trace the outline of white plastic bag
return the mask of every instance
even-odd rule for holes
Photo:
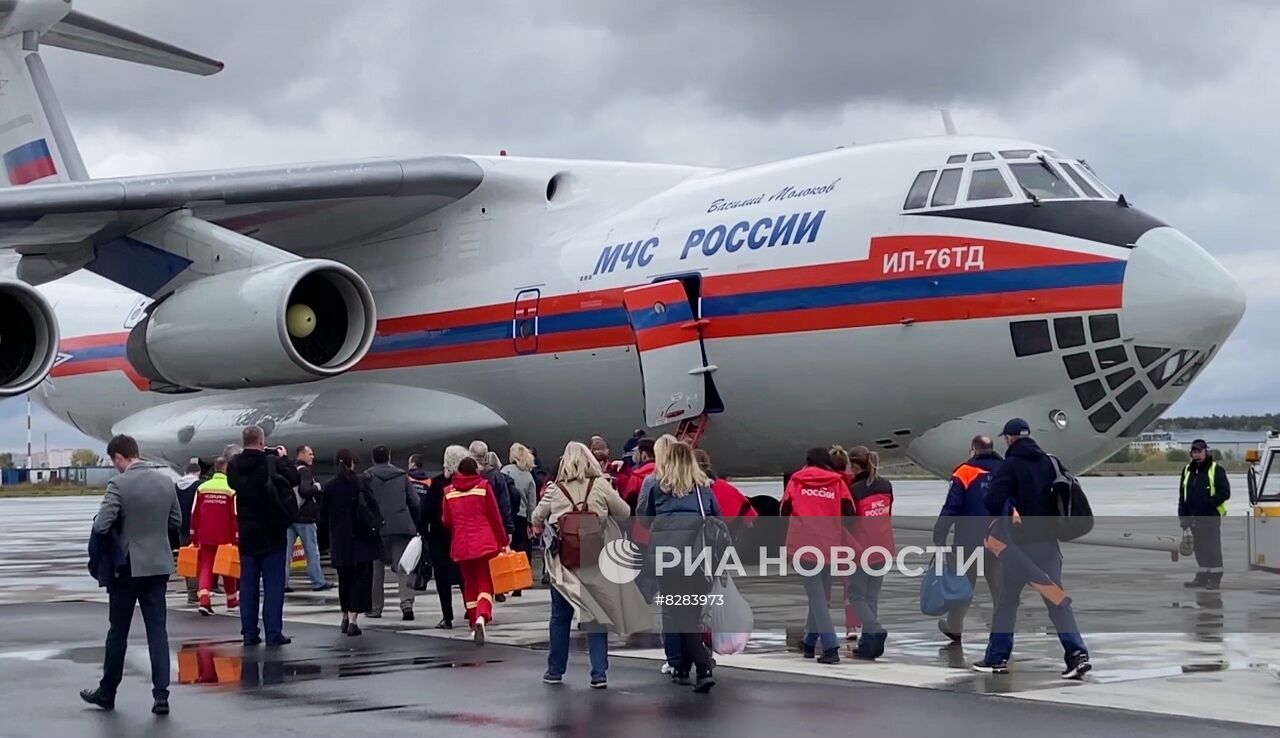
[[[726,576],[714,581],[708,602],[709,624],[711,630],[713,651],[720,655],[729,655],[741,653],[746,649],[754,624],[753,614],[747,601],[742,597],[730,577]]]
[[[423,550],[423,544],[421,536],[415,536],[406,547],[405,551],[400,559],[399,564],[400,571],[408,575],[413,573],[416,569],[420,561]]]

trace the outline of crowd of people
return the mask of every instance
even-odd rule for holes
[[[361,636],[360,620],[383,617],[387,570],[396,578],[400,617],[411,621],[423,577],[400,566],[408,546],[421,544],[420,566],[430,568],[440,603],[439,630],[455,627],[454,588],[461,592],[466,623],[476,644],[482,644],[507,593],[494,591],[489,562],[501,552],[541,553],[544,583],[551,585],[546,684],[561,685],[567,669],[572,621],[587,620],[587,603],[601,596],[583,583],[586,543],[615,531],[647,555],[661,545],[678,549],[727,543],[751,527],[758,512],[740,489],[715,473],[709,453],[669,434],[653,440],[636,430],[617,459],[603,436],[567,444],[552,475],[533,449],[517,442],[509,448],[506,463],[482,441],[444,449],[439,474],[431,475],[420,454],[408,457],[405,470],[395,465],[386,446],[373,447],[367,470],[349,448],[334,453],[335,474],[321,485],[312,471],[316,453],[305,445],[290,459],[284,447],[268,448],[264,431],[253,425],[206,468],[195,460],[176,486],[159,472],[140,464],[137,443],[125,435],[112,440],[107,452],[121,474],[112,480],[95,524],[96,571],[111,595],[111,624],[103,679],[98,689],[82,693],[84,700],[108,709],[113,706],[134,602],[141,604],[150,642],[164,639],[164,590],[174,568],[171,547],[188,544],[198,549],[198,575],[188,583],[189,600],[203,614],[213,614],[218,550],[230,544],[239,547],[240,580],[221,577],[226,609],[239,609],[243,645],[285,646],[283,608],[295,540],[301,542],[311,589],[330,589],[320,562],[320,523],[327,531],[330,564],[336,570],[342,634]],[[989,646],[976,671],[1007,672],[1020,593],[1027,584],[1061,588],[1061,559],[1056,539],[1019,530],[1017,567],[1004,567],[1000,536],[988,521],[1051,514],[1055,465],[1030,436],[1028,424],[1015,418],[1003,430],[1009,454],[1002,459],[990,438],[974,437],[968,460],[956,468],[932,538],[942,546],[953,529],[955,546],[986,549],[985,577],[995,605]],[[803,467],[786,478],[779,514],[788,518],[786,544],[789,556],[822,549],[846,534],[822,521],[845,520],[859,546],[894,556],[893,487],[870,448],[831,446],[809,450]],[[714,582],[709,573],[677,567],[654,576],[647,564],[635,586],[609,596],[661,604],[665,675],[701,694],[714,687],[714,661],[704,624],[705,599]],[[842,583],[846,633],[854,659],[874,660],[884,655],[889,633],[879,616],[882,575],[862,566]],[[823,664],[839,663],[842,653],[830,612],[834,581],[829,567],[802,575],[809,609],[800,654]],[[1063,645],[1068,679],[1089,671],[1088,652],[1073,619],[1069,599],[1056,600],[1039,587]],[[607,688],[608,627],[587,627],[591,688]],[[167,713],[168,647],[151,644],[156,713]],[[967,601],[939,620],[938,629],[954,643],[962,638]],[[1214,470],[1205,466],[1206,487],[1216,488]]]

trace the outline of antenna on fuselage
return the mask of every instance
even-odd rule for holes
[[[957,130],[953,120],[949,108],[940,108],[939,111],[941,115],[945,133],[947,136],[957,135]]]

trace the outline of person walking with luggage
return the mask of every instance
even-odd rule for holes
[[[835,664],[840,662],[839,644],[829,610],[832,550],[845,544],[845,519],[851,519],[855,514],[854,502],[844,476],[832,468],[829,451],[824,448],[813,448],[807,453],[805,466],[790,476],[781,503],[780,516],[789,517],[786,544],[789,559],[793,560],[802,549],[812,549],[822,553],[822,561],[813,556],[804,556],[801,560],[813,573],[801,573],[808,602],[808,613],[802,647],[803,658],[816,658],[821,664]],[[823,653],[816,654],[820,644]]]
[[[710,488],[710,481],[697,465],[692,449],[687,443],[677,441],[664,443],[664,450],[658,451],[654,474],[646,480],[640,496],[652,523],[651,539],[655,548],[668,548],[681,552],[681,559],[675,566],[659,572],[664,633],[678,634],[679,658],[671,678],[676,684],[689,685],[691,671],[695,671],[694,692],[708,693],[715,684],[710,653],[702,641],[701,625],[703,606],[712,584],[710,572],[695,570],[686,574],[684,556],[698,556],[707,544],[704,534],[708,527],[707,519],[720,516],[721,512]]]
[[[289,553],[286,565],[286,593],[293,590],[287,585],[292,566],[292,552],[295,540],[301,540],[306,558],[307,571],[312,591],[327,591],[334,586],[325,579],[321,563],[318,536],[322,490],[321,485],[316,481],[312,469],[316,455],[310,446],[303,445],[296,449],[295,464],[300,480],[295,492],[295,498],[299,511],[296,521],[289,526],[286,542],[286,549]]]
[[[1208,445],[1203,439],[1197,439],[1191,444],[1191,462],[1184,468],[1181,478],[1178,514],[1182,529],[1192,533],[1196,563],[1200,568],[1194,579],[1183,584],[1187,588],[1220,589],[1223,572],[1223,562],[1221,537],[1222,519],[1227,513],[1226,503],[1232,496],[1227,471],[1212,458]]]
[[[548,525],[558,532],[558,554],[548,558],[548,570],[552,581],[549,627],[549,649],[543,683],[559,685],[567,669],[570,641],[570,626],[576,609],[571,599],[583,586],[578,574],[581,566],[595,564],[584,560],[583,539],[602,529],[599,522],[606,517],[625,518],[630,514],[629,508],[603,474],[598,463],[583,443],[571,442],[566,446],[555,482],[549,485],[541,501],[533,508],[530,521],[536,531]],[[608,633],[602,630],[589,630],[586,635],[590,662],[590,686],[595,689],[607,688],[608,650]]]
[[[502,467],[501,472],[506,478],[512,493],[512,501],[514,520],[514,530],[512,536],[512,550],[531,555],[530,524],[531,513],[538,504],[537,489],[532,472],[535,463],[533,454],[525,445],[517,443],[512,445],[509,451],[510,463]],[[516,597],[522,596],[518,589],[511,594]]]
[[[239,550],[241,566],[241,631],[245,646],[262,644],[259,628],[259,587],[261,582],[261,616],[268,647],[276,647],[290,644],[292,640],[283,634],[284,576],[288,556],[285,546],[287,531],[298,511],[292,490],[301,482],[296,467],[288,458],[285,447],[265,448],[265,432],[259,426],[249,426],[242,431],[243,450],[228,461],[228,484],[235,492],[240,543]]]
[[[452,444],[445,449],[442,461],[443,472],[432,479],[427,494],[423,499],[424,505],[422,515],[427,553],[431,559],[435,584],[441,607],[442,617],[434,628],[446,630],[452,629],[454,620],[453,591],[455,587],[462,593],[463,583],[461,571],[451,556],[452,538],[450,529],[443,524],[442,516],[445,491],[451,482],[460,462],[469,455],[468,448]]]
[[[399,562],[409,543],[418,532],[419,504],[418,496],[405,471],[391,464],[389,448],[380,445],[372,449],[373,464],[363,475],[370,494],[377,504],[385,522],[381,535],[383,546],[382,566],[375,567],[372,584],[372,608],[368,618],[381,618],[385,602],[385,573],[388,567],[397,578],[399,604],[403,621],[414,621],[413,607],[416,594],[412,588],[412,575],[399,571]]]
[[[190,533],[191,542],[198,547],[198,594],[200,615],[213,616],[212,594],[216,578],[213,567],[220,546],[237,544],[239,536],[237,519],[235,491],[228,484],[226,473],[228,461],[225,457],[217,457],[214,462],[214,472],[210,479],[199,486],[194,503]],[[238,582],[235,578],[222,576],[225,595],[227,610],[236,609],[239,605]]]
[[[1002,563],[1002,580],[985,657],[971,667],[977,672],[1006,674],[1014,643],[1014,628],[1022,590],[1030,581],[1029,567],[1036,567],[1049,579],[1035,588],[1041,595],[1064,651],[1065,668],[1061,675],[1067,679],[1079,679],[1091,669],[1087,647],[1079,632],[1070,603],[1062,588],[1062,557],[1057,538],[1058,507],[1053,485],[1057,475],[1056,465],[1031,437],[1029,424],[1021,418],[1013,418],[1005,424],[1002,435],[1009,448],[1005,459],[993,475],[985,502],[988,513],[999,518],[993,525],[1012,531],[1009,541],[992,543],[993,535],[988,534],[988,548],[999,545],[1015,548],[1029,566],[1014,566]]]
[[[136,605],[141,608],[150,658],[154,715],[169,715],[170,658],[165,595],[168,579],[176,570],[169,537],[182,525],[182,514],[172,479],[141,461],[138,443],[131,436],[117,435],[108,444],[106,453],[119,473],[109,481],[93,526],[94,535],[105,536],[115,535],[123,563],[107,586],[109,628],[106,640],[102,678],[97,689],[80,691],[81,700],[107,711],[114,710],[116,694],[122,680],[129,633]]]
[[[362,632],[358,623],[360,615],[369,613],[373,606],[373,580],[375,567],[381,566],[382,538],[376,522],[382,515],[357,473],[359,459],[349,449],[340,449],[334,458],[338,473],[324,485],[322,495],[322,513],[328,523],[331,561],[337,570],[340,607],[342,611],[341,632],[351,637],[359,636]]]
[[[206,480],[202,475],[202,467],[198,458],[192,458],[186,466],[184,475],[175,484],[179,503],[183,516],[183,522],[176,539],[171,540],[171,546],[175,549],[192,545],[190,540],[191,518],[194,507],[197,489]],[[187,593],[187,604],[199,606],[198,587],[198,577],[187,577],[185,581]]]
[[[442,513],[442,523],[452,531],[451,556],[462,571],[464,599],[474,642],[479,646],[485,642],[487,625],[493,621],[494,593],[488,561],[509,545],[509,541],[494,491],[485,478],[480,475],[480,469],[474,458],[468,457],[461,460],[445,492]]]
[[[884,575],[881,571],[891,566],[896,550],[891,518],[893,499],[893,485],[879,473],[879,454],[862,445],[849,450],[849,467],[854,476],[851,492],[856,513],[853,542],[857,558],[857,568],[849,578],[848,602],[853,606],[863,627],[854,656],[862,660],[874,660],[883,655],[888,634],[879,620],[879,601]]]
[[[977,550],[983,550],[983,575],[991,594],[993,604],[999,599],[1000,579],[998,558],[982,546],[989,519],[985,501],[990,489],[992,476],[1002,462],[991,438],[980,435],[971,440],[969,459],[953,471],[946,499],[934,527],[933,542],[935,546],[945,546],[949,532],[954,528],[953,547],[959,554],[948,555],[948,562],[955,567],[958,558],[968,559]],[[938,630],[954,643],[962,641],[964,619],[971,605],[971,599],[951,609],[938,623]],[[965,573],[971,587],[975,586],[978,572],[970,566]]]

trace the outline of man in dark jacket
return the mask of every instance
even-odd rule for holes
[[[1014,532],[1009,548],[1017,547],[1017,555],[1026,559],[1028,566],[1004,565],[1000,595],[997,599],[990,638],[984,659],[972,666],[977,671],[996,674],[1007,673],[1014,640],[1013,630],[1022,591],[1031,579],[1030,567],[1037,567],[1051,582],[1051,587],[1060,593],[1062,585],[1062,558],[1056,535],[1057,523],[1057,504],[1053,487],[1057,474],[1054,463],[1031,437],[1029,423],[1016,417],[1005,424],[1002,434],[1009,448],[1004,461],[994,473],[985,502],[987,512],[996,517],[1011,516]],[[1079,632],[1069,600],[1063,595],[1056,604],[1046,596],[1044,601],[1063,647],[1066,667],[1061,676],[1067,679],[1079,679],[1091,669],[1087,648]]]
[[[968,561],[975,551],[982,551],[984,578],[991,593],[993,602],[998,600],[1000,588],[998,558],[983,548],[983,540],[989,519],[985,502],[993,474],[1000,467],[1001,457],[995,450],[991,438],[980,435],[972,438],[969,459],[953,472],[947,496],[934,528],[933,543],[937,546],[945,546],[948,532],[955,526],[953,545],[957,552],[947,558],[954,564],[957,558]],[[971,603],[971,599],[952,609],[938,624],[939,630],[954,642],[959,643],[962,638],[964,620]],[[965,572],[971,586],[976,585],[977,571],[972,566]]]
[[[389,448],[377,445],[372,451],[373,465],[365,472],[364,477],[372,496],[377,503],[385,521],[382,531],[383,564],[374,567],[371,618],[380,618],[385,604],[385,571],[389,566],[397,576],[399,601],[403,620],[410,621],[414,619],[413,609],[415,594],[411,585],[411,576],[399,570],[399,562],[409,543],[418,532],[419,508],[418,495],[405,471],[391,464]]]
[[[185,469],[185,474],[175,483],[177,495],[183,518],[181,529],[171,539],[171,545],[175,549],[189,545],[192,512],[198,487],[205,481],[202,474],[202,468],[197,458],[192,458]],[[186,578],[187,605],[199,605],[198,592],[198,580],[194,578]]]
[[[283,447],[266,450],[264,430],[257,426],[249,426],[242,432],[243,450],[228,463],[228,484],[235,491],[240,542],[241,581],[241,620],[244,643],[251,646],[262,643],[258,627],[259,581],[262,586],[262,619],[268,646],[282,646],[292,641],[283,634],[284,574],[288,559],[285,541],[288,529],[297,515],[296,501],[292,491],[301,481],[295,466],[289,460]]]
[[[318,525],[322,493],[320,484],[315,480],[312,470],[315,454],[311,447],[304,445],[297,448],[295,462],[300,481],[295,491],[295,501],[299,509],[296,522],[290,525],[286,537],[286,592],[292,591],[288,585],[289,575],[292,568],[292,551],[295,540],[301,539],[306,558],[308,574],[313,592],[330,590],[334,586],[326,581],[320,559],[318,539]]]
[[[495,494],[507,533],[509,538],[514,531],[514,516],[511,507],[511,493],[505,477],[498,468],[494,468],[488,463],[489,448],[485,441],[477,440],[471,443],[468,449],[469,453],[475,460],[480,470],[481,475],[488,481]]]
[[[1223,573],[1223,566],[1221,542],[1221,524],[1227,510],[1226,504],[1231,494],[1227,471],[1213,459],[1205,440],[1196,439],[1191,446],[1191,461],[1181,474],[1178,513],[1182,529],[1193,534],[1195,558],[1200,570],[1192,581],[1183,584],[1188,588],[1219,589]]]

